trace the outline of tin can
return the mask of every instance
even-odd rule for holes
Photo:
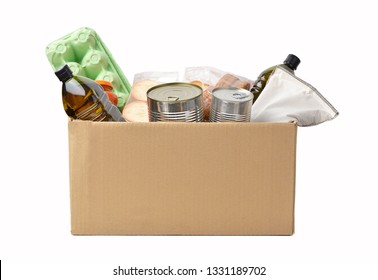
[[[203,111],[202,88],[194,84],[177,82],[175,83],[169,83],[163,84],[153,87],[147,91],[147,99],[149,118],[149,122],[165,122],[169,121],[182,122],[202,122],[204,118]]]
[[[238,88],[232,88],[215,88],[212,92],[212,99],[210,115],[210,122],[249,122],[250,120],[251,111],[253,96],[253,94],[247,90]]]

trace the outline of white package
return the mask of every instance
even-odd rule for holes
[[[142,80],[150,80],[158,82],[163,83],[177,82],[178,80],[179,73],[177,72],[157,72],[152,71],[148,72],[141,72],[134,75],[134,77],[133,84]]]
[[[298,126],[313,126],[332,119],[338,115],[337,110],[312,86],[281,67],[277,67],[270,77],[263,91],[252,107],[251,118],[251,122],[289,122],[293,121],[297,122]]]

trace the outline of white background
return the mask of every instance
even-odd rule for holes
[[[0,254],[4,279],[115,279],[111,271],[116,266],[163,267],[168,266],[204,269],[208,266],[266,266],[269,274],[261,279],[378,279],[378,272],[374,266],[378,263],[378,244],[377,119],[378,90],[377,83],[378,19],[372,1],[240,1],[143,1],[67,1],[7,1],[2,3],[0,20],[1,36],[1,101]],[[77,237],[70,235],[67,120],[61,104],[61,86],[48,62],[44,52],[48,43],[83,26],[91,27],[97,31],[131,82],[135,73],[143,71],[181,71],[187,66],[208,65],[253,79],[265,68],[282,62],[289,52],[295,54],[303,60],[296,73],[301,78],[315,86],[340,112],[340,116],[333,121],[314,127],[298,129],[296,199],[296,234],[291,237]]]

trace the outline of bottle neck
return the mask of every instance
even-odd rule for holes
[[[287,64],[281,64],[280,66],[284,68],[289,71],[289,72],[294,73],[295,70],[289,65]]]
[[[73,79],[74,77],[75,76],[71,75],[66,77],[61,81],[64,83],[66,83]]]

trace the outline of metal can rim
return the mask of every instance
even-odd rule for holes
[[[146,94],[148,99],[158,102],[171,104],[180,103],[193,100],[197,98],[203,94],[203,89],[199,86],[191,83],[181,82],[172,82],[170,83],[165,83],[157,85],[149,89],[148,89]],[[173,101],[164,101],[155,99],[150,97],[149,94],[152,91],[158,88],[169,86],[180,85],[184,85],[189,85],[196,88],[200,90],[200,93],[196,96],[189,99]]]
[[[254,96],[253,93],[247,90],[242,88],[232,87],[218,87],[211,90],[211,92],[212,98],[216,98],[216,99],[220,100],[225,103],[231,103],[236,104],[241,103],[248,102],[253,99]],[[217,90],[224,90],[235,91],[235,90],[247,93],[250,95],[250,98],[238,101],[236,99],[235,101],[229,100],[225,100],[220,98],[215,95],[214,94],[215,91],[219,91]]]

